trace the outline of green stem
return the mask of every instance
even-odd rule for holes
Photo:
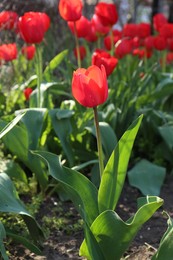
[[[101,135],[100,131],[98,118],[97,107],[93,107],[94,115],[94,119],[96,131],[97,145],[98,150],[99,164],[100,173],[100,177],[101,179],[104,169],[103,155],[102,148]]]
[[[111,49],[110,53],[113,57],[114,53],[114,40],[113,29],[111,26],[110,30],[110,34],[111,44]]]
[[[77,34],[76,23],[74,20],[74,33],[76,45],[77,57],[77,62],[79,69],[81,66],[81,60],[80,55],[79,44],[79,40]]]
[[[37,107],[41,107],[41,90],[42,74],[42,50],[40,45],[37,45],[36,48],[36,56],[37,62],[36,66],[37,78]]]
[[[164,51],[162,51],[162,65],[161,63],[162,69],[162,73],[165,73],[166,71],[166,57],[167,53],[164,49]]]

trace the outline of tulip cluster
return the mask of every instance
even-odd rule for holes
[[[49,16],[45,13],[37,12],[26,12],[23,16],[19,17],[17,13],[12,11],[4,11],[0,13],[0,30],[10,30],[16,33],[18,37],[24,41],[24,45],[21,47],[17,47],[16,43],[2,44],[0,47],[0,64],[7,62],[12,61],[17,58],[20,52],[27,60],[31,60],[34,58],[36,51],[36,45],[40,44],[43,40],[46,33],[50,26],[50,20]],[[24,91],[24,95],[27,101],[33,89],[28,88]],[[21,48],[19,53],[18,48]]]

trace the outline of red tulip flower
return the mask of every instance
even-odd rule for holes
[[[138,36],[139,38],[143,38],[147,37],[151,35],[151,25],[148,23],[141,23],[139,24],[138,25]]]
[[[100,49],[96,49],[92,56],[92,65],[95,65],[99,67],[100,69],[102,65],[104,65],[106,72],[107,77],[112,73],[114,69],[117,65],[118,63],[118,59],[115,59],[117,58],[111,56],[108,52],[105,51]]]
[[[32,60],[33,59],[36,51],[35,45],[32,45],[28,46],[23,46],[21,50],[22,54],[27,58],[25,59]]]
[[[86,54],[86,48],[84,46],[80,46],[79,49],[80,59],[83,60],[85,58]],[[74,54],[77,59],[77,50],[75,47],[74,52]]]
[[[154,39],[154,45],[155,49],[161,51],[166,49],[167,47],[167,42],[165,38],[160,36],[156,36]]]
[[[173,36],[173,24],[171,23],[167,23],[163,24],[164,25],[160,28],[159,32],[160,34],[159,35],[165,38],[172,38]]]
[[[110,30],[110,29],[109,27],[102,24],[100,19],[99,16],[98,16],[95,14],[94,14],[91,20],[92,25],[96,28],[95,29],[97,36],[103,36],[107,34]]]
[[[11,61],[17,58],[17,48],[15,43],[11,44],[4,44],[0,46],[0,60],[7,61],[5,62]]]
[[[23,92],[26,100],[29,100],[31,94],[33,90],[34,89],[27,87],[29,88],[26,88]]]
[[[67,21],[74,21],[72,22],[79,20],[82,14],[82,11],[83,5],[81,0],[60,0],[58,8],[59,8],[59,12],[62,18]]]
[[[3,11],[1,12],[0,13],[0,30],[15,30],[17,26],[18,18],[18,14],[16,12],[12,11]]]
[[[50,25],[50,19],[48,15],[44,13],[38,12],[28,12],[19,18],[18,26],[20,34],[24,41],[31,44],[41,43],[44,37],[44,36]]]
[[[73,75],[72,84],[72,93],[75,99],[82,105],[86,107],[93,108],[105,102],[108,96],[108,87],[106,73],[105,69],[103,65],[101,66],[101,70],[98,66],[93,65],[88,68],[89,69],[80,68],[75,71],[74,71]]]
[[[90,21],[90,30],[89,30],[87,35],[85,36],[85,40],[89,42],[94,42],[98,40],[98,35],[96,31],[95,25]]]
[[[116,7],[116,5],[111,3],[109,3],[101,2],[97,4],[95,8],[95,13],[98,17],[99,16],[101,23],[105,26],[112,26],[116,23],[118,19],[118,15]]]
[[[133,41],[129,39],[122,39],[121,41],[117,43],[115,50],[115,56],[119,59],[120,59],[127,55],[131,53],[133,49]]]
[[[159,31],[162,26],[168,22],[166,17],[161,13],[157,13],[159,14],[154,15],[153,20],[153,25],[155,30],[158,31]]]
[[[125,37],[129,37],[132,38],[138,36],[138,24],[128,23],[130,24],[125,24],[122,31],[122,35]]]
[[[76,21],[75,25],[74,24],[74,22],[68,22],[68,25],[72,33],[75,34],[74,25],[75,27],[76,25],[76,31],[77,35],[79,38],[83,38],[87,36],[89,34],[90,30],[90,22],[86,17],[82,16],[81,17],[80,19]]]
[[[173,52],[168,52],[166,58],[166,63],[168,64],[172,64],[173,62]]]
[[[144,40],[143,45],[147,48],[145,49],[152,50],[154,47],[154,38],[155,40],[154,36],[151,35],[151,36],[146,37]]]

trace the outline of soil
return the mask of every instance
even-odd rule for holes
[[[142,228],[139,232],[125,255],[125,259],[132,260],[149,260],[158,248],[160,240],[167,228],[167,219],[162,212],[165,211],[173,218],[173,176],[168,176],[166,179],[161,191],[160,197],[164,200],[164,204]],[[83,232],[81,228],[75,230],[72,228],[71,232],[65,228],[60,228],[52,228],[43,246],[43,256],[38,256],[32,253],[20,245],[15,245],[11,243],[8,248],[11,256],[10,260],[22,260],[24,259],[29,260],[33,259],[38,260],[63,260],[72,259],[76,260],[85,258],[79,257],[78,253],[80,245],[83,239]],[[62,207],[60,213],[57,212],[57,203],[59,203],[59,199],[56,197],[51,197],[44,200],[40,208],[38,215],[38,220],[41,220],[43,216],[47,215],[51,219],[52,212],[56,212],[57,216],[66,216],[68,226],[72,225],[77,222],[80,218],[73,206],[71,202],[68,201],[61,203]],[[135,188],[132,187],[126,182],[122,193],[117,212],[123,220],[127,220],[132,215],[136,212],[136,204],[137,198],[141,196],[140,192]],[[66,213],[70,212],[70,214]]]

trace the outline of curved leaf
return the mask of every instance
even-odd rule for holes
[[[45,160],[48,166],[49,171],[50,175],[58,181],[63,185],[64,189],[68,194],[81,215],[81,216],[89,226],[91,225],[94,220],[98,215],[97,191],[96,187],[93,185],[91,181],[83,175],[76,171],[69,168],[63,167],[60,163],[58,156],[55,154],[44,151],[34,151],[33,153],[38,155]]]
[[[35,220],[26,209],[22,203],[19,198],[16,190],[12,182],[8,176],[8,175],[4,173],[0,173],[0,212],[4,212],[20,214],[23,218],[30,232],[30,233],[34,240],[38,240],[42,237],[43,238],[44,237],[43,233],[41,229]]]
[[[139,230],[142,226],[153,214],[163,203],[163,200],[158,197],[148,197],[143,199],[142,203],[146,202],[138,210],[134,216],[134,217],[125,222],[119,217],[117,213],[111,210],[107,210],[101,213],[93,223],[91,226],[91,231],[97,241],[106,260],[119,260],[125,252],[136,235]],[[80,255],[88,258],[86,259],[91,259],[88,250],[87,245],[85,239],[81,246],[80,251]],[[98,259],[93,259],[96,260]]]
[[[143,116],[142,115],[136,120],[135,120],[121,138],[111,156],[105,168],[102,176],[98,195],[99,209],[100,212],[110,209],[114,210],[118,201],[124,182],[128,165],[128,163],[133,145],[135,139]]]

